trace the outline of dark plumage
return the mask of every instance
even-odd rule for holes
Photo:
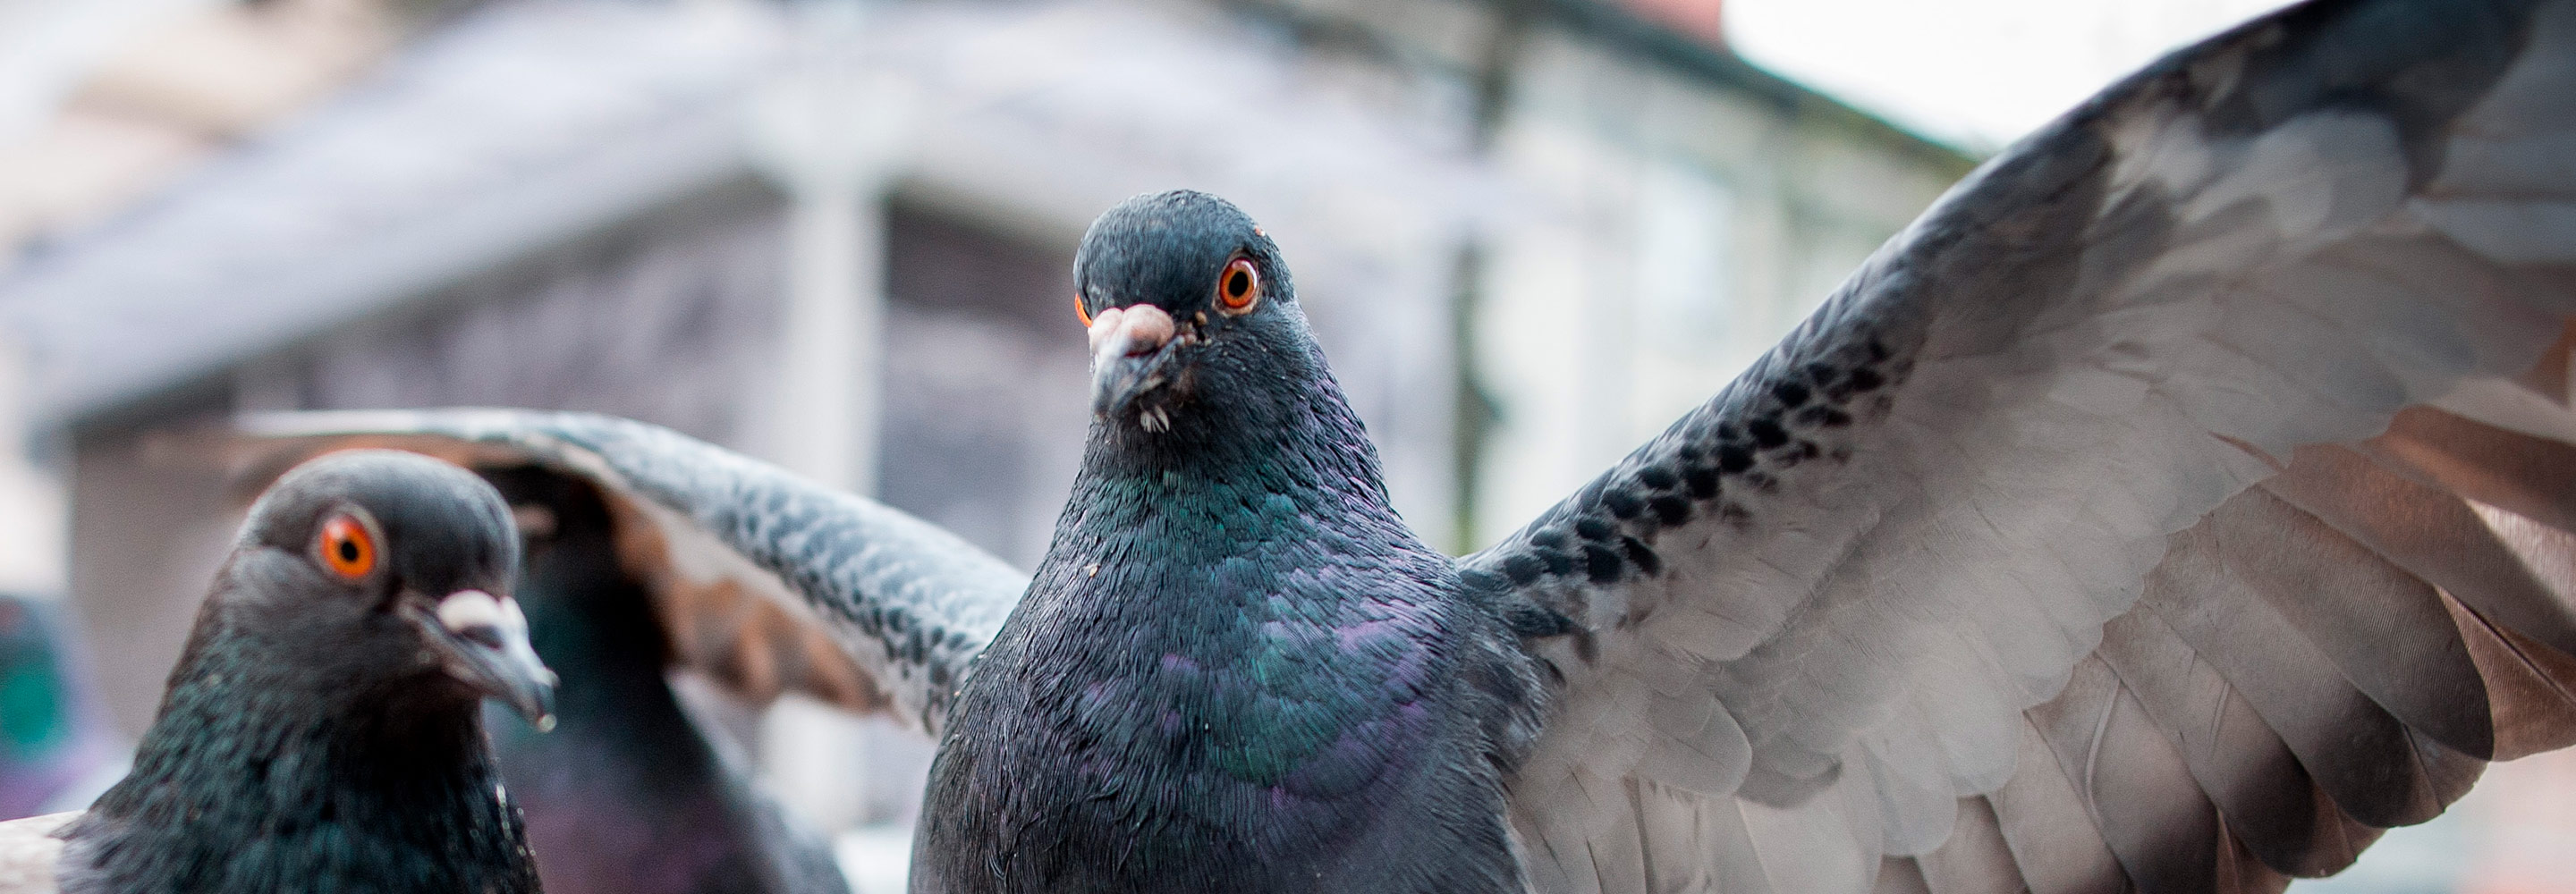
[[[556,696],[558,727],[548,735],[498,710],[488,711],[501,771],[523,811],[540,876],[549,894],[847,894],[849,889],[826,843],[806,829],[794,828],[778,808],[712,748],[678,703],[664,673],[673,659],[646,585],[622,566],[607,505],[589,483],[531,467],[486,471],[523,520],[527,561],[516,595],[527,610],[531,640],[539,655],[563,677]]]
[[[535,892],[538,885],[516,811],[500,786],[481,724],[480,700],[498,697],[532,717],[545,717],[552,679],[527,644],[524,621],[509,596],[520,552],[506,507],[489,486],[453,465],[393,451],[351,451],[320,458],[287,475],[258,500],[216,579],[129,775],[61,831],[60,888],[69,892],[228,894],[293,891]]]
[[[1501,815],[1508,731],[1528,725],[1535,706],[1525,664],[1506,659],[1508,633],[1491,612],[1461,598],[1452,561],[1421,543],[1389,506],[1375,453],[1308,333],[1277,249],[1239,210],[1211,196],[1182,192],[1139,198],[1105,214],[1084,239],[1076,281],[1099,326],[1118,326],[1109,309],[1159,308],[1177,323],[1165,344],[1128,351],[1104,340],[1091,441],[1065,513],[1030,590],[963,690],[934,772],[915,857],[915,890],[954,892],[1295,891],[1504,891],[1515,877]],[[1219,274],[1240,257],[1259,273],[1258,301],[1238,315],[1218,305]]]

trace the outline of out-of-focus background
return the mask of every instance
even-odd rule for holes
[[[1301,301],[1384,456],[1398,506],[1433,543],[1464,551],[1514,527],[1715,391],[1979,158],[2158,53],[2278,4],[2271,0],[368,0],[0,0],[0,590],[0,738],[0,813],[74,806],[116,777],[122,752],[145,724],[241,503],[177,429],[247,410],[487,404],[605,411],[670,426],[875,496],[944,525],[1025,567],[1043,551],[1086,426],[1081,332],[1070,309],[1070,254],[1091,215],[1136,192],[1184,186],[1225,194],[1263,221],[1288,252]],[[2528,893],[2576,890],[2576,760],[2550,755],[2506,765],[2441,821],[2390,835],[2352,874],[2302,891]],[[730,736],[793,810],[832,832],[863,890],[896,891],[929,744],[792,698]]]

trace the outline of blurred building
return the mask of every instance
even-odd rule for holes
[[[118,724],[141,728],[242,501],[182,430],[243,410],[489,404],[605,411],[668,425],[864,492],[937,521],[1025,566],[1043,551],[1087,425],[1082,335],[1069,307],[1071,252],[1090,216],[1132,193],[1187,185],[1229,196],[1263,221],[1289,254],[1302,303],[1383,453],[1398,506],[1433,543],[1462,550],[1513,528],[1718,389],[1972,161],[1743,63],[1723,50],[1714,0],[1069,0],[839,3],[760,0],[126,0],[0,0],[0,302],[25,374],[14,394],[40,463],[69,484],[69,589]],[[806,809],[833,823],[908,822],[928,748],[907,738],[804,718],[765,751]]]

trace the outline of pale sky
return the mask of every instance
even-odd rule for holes
[[[1725,0],[1725,25],[1731,45],[1756,64],[1815,87],[1928,135],[1979,150],[1995,148],[2050,119],[2113,80],[2167,51],[2287,3],[2282,0]]]

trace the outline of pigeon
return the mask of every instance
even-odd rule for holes
[[[1302,891],[2267,892],[2347,867],[2384,829],[2427,821],[2469,790],[2487,763],[2576,744],[2576,367],[2576,113],[2576,2],[2310,0],[2160,59],[1994,156],[1880,249],[1807,320],[1710,400],[1499,543],[1455,560],[1425,547],[1389,506],[1376,455],[1307,328],[1282,250],[1243,210],[1200,192],[1149,194],[1107,211],[1082,240],[1075,300],[1093,349],[1093,422],[1080,471],[1045,558],[1026,580],[918,520],[658,428],[596,416],[471,409],[246,418],[243,428],[269,438],[351,439],[540,464],[599,483],[673,578],[764,603],[835,638],[884,712],[939,741],[911,871],[913,892]]]
[[[497,777],[482,723],[481,700],[494,698],[542,724],[549,715],[553,677],[530,648],[523,613],[509,595],[520,553],[508,509],[491,487],[456,466],[400,451],[350,451],[328,455],[296,468],[258,499],[214,583],[128,775],[82,813],[46,815],[0,825],[0,890],[86,892],[455,891],[506,894],[539,890],[518,814]]]
[[[1065,512],[1030,588],[961,691],[932,774],[915,856],[915,891],[1503,891],[1517,880],[1504,815],[1503,772],[1537,723],[1543,689],[1504,615],[1466,594],[1453,560],[1420,542],[1390,506],[1375,452],[1307,328],[1277,246],[1234,206],[1199,192],[1171,192],[1128,201],[1095,221],[1077,256],[1077,289],[1091,325],[1095,424]]]
[[[556,727],[549,734],[496,708],[486,709],[502,778],[523,811],[540,880],[550,894],[849,894],[827,842],[795,824],[714,748],[682,708],[667,679],[667,638],[642,582],[621,566],[608,509],[592,484],[535,467],[488,469],[483,474],[511,503],[525,541],[524,571],[514,594],[527,613],[530,639],[538,654],[562,678],[555,694]]]

